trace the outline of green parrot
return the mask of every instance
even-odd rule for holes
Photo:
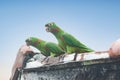
[[[28,37],[30,38],[26,39],[26,43],[28,46],[32,46],[38,49],[39,51],[40,49],[41,54],[42,54],[47,57],[49,56],[54,57],[61,56],[59,55],[66,53],[56,44],[51,42],[47,42],[43,40],[39,39],[35,37]]]
[[[61,29],[53,22],[49,23],[45,25],[46,29],[47,32],[51,32],[57,39],[58,40],[58,44],[61,48],[63,50],[67,53],[69,54],[74,53],[76,53],[76,57],[78,52],[79,53],[91,52],[95,51],[91,49],[87,47],[87,46],[80,42],[74,37],[72,35],[65,32]],[[75,56],[74,60],[76,58]]]

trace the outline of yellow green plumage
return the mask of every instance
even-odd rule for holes
[[[52,42],[47,42],[38,38],[34,37],[29,37],[31,38],[26,39],[27,46],[28,45],[32,46],[38,49],[39,51],[40,49],[40,51],[43,55],[47,57],[47,56],[51,56],[56,57],[62,54],[64,54],[64,51],[56,44]]]
[[[74,37],[72,35],[65,32],[61,29],[54,23],[49,23],[45,25],[46,29],[47,32],[51,32],[56,38],[58,41],[59,45],[61,48],[62,49],[69,54],[74,53],[74,52],[77,53],[91,52],[95,51],[89,48],[85,45],[79,41]]]

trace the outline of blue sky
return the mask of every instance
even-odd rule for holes
[[[71,34],[77,38],[77,39],[96,51],[108,50],[112,42],[116,41],[120,36],[120,4],[119,0],[35,0],[37,1],[31,0],[17,0],[15,1],[0,1],[0,32],[1,36],[0,41],[1,42],[0,51],[1,56],[0,57],[0,63],[2,63],[0,66],[0,71],[2,71],[0,74],[0,80],[7,80],[10,74],[11,69],[15,59],[16,54],[21,45],[25,44],[25,39],[31,36],[39,37],[40,38],[47,41],[52,41],[57,43],[57,41],[53,35],[49,33],[46,32],[45,29],[44,25],[49,22],[54,22],[59,26],[65,31]]]

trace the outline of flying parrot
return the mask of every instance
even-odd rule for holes
[[[54,57],[61,56],[59,55],[66,53],[56,44],[51,42],[47,42],[43,40],[39,39],[35,37],[28,37],[30,38],[26,39],[26,44],[30,46],[32,46],[38,49],[39,51],[40,49],[41,54],[42,54],[47,57],[52,56],[50,57]]]
[[[45,25],[46,29],[47,32],[51,32],[57,39],[58,40],[58,44],[61,48],[63,50],[67,53],[69,54],[74,53],[76,53],[76,55],[74,59],[76,59],[77,53],[94,52],[92,51],[95,51],[89,48],[85,45],[79,41],[74,37],[72,35],[65,32],[60,28],[53,22],[49,23]]]

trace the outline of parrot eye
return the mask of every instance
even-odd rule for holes
[[[51,26],[51,23],[47,24],[50,26]]]
[[[54,23],[55,22],[50,23],[53,25]]]
[[[30,41],[31,39],[31,37],[27,39]]]
[[[51,25],[54,25],[54,22],[52,22]]]
[[[50,25],[48,26],[52,26],[54,23],[55,22],[52,22],[48,24]]]
[[[49,23],[49,26],[52,26],[52,23]]]
[[[45,27],[48,27],[54,25],[54,22],[53,22],[46,24]]]

